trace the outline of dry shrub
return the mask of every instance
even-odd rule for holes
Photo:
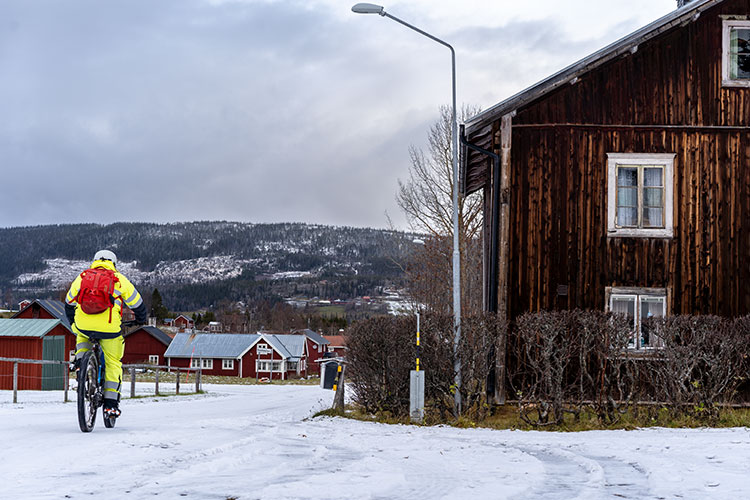
[[[533,425],[556,425],[562,423],[565,412],[573,412],[577,417],[585,406],[592,406],[601,420],[613,422],[619,418],[618,410],[632,399],[634,385],[630,371],[631,361],[624,353],[630,333],[628,322],[625,318],[598,311],[569,310],[565,311],[530,313],[519,317],[513,330],[512,350],[509,354],[509,381],[512,394],[518,399],[521,419]]]
[[[350,366],[347,371],[355,394],[355,401],[370,413],[387,412],[396,416],[407,416],[409,408],[409,371],[415,368],[416,348],[416,316],[375,318],[357,323],[350,330],[347,343]],[[423,316],[420,328],[421,368],[425,373],[425,407],[443,421],[453,412],[455,387],[454,366],[454,332],[452,316],[431,314]],[[462,321],[462,334],[459,346],[462,379],[461,392],[464,409],[479,418],[488,408],[485,402],[486,381],[495,363],[490,357],[492,349],[505,338],[505,323],[493,314],[465,317]]]
[[[658,362],[654,363],[656,399],[664,402],[676,413],[693,413],[696,417],[718,418],[720,405],[734,402],[738,388],[746,378],[749,346],[748,326],[750,322],[747,317],[733,320],[716,316],[682,316],[649,318],[649,325],[657,336],[663,340],[664,346],[658,352]]]

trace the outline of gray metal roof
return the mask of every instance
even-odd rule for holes
[[[172,343],[172,338],[167,334],[158,328],[151,326],[143,326],[124,335],[125,338],[135,333],[140,330],[144,330],[150,335],[168,347]]]
[[[636,52],[639,45],[677,26],[687,24],[697,20],[700,14],[725,0],[693,0],[693,1],[621,39],[575,63],[528,88],[474,116],[466,122],[466,135],[471,134],[491,122],[528,104],[565,84],[573,82],[579,77],[589,71],[623,55]]]
[[[305,336],[292,334],[262,334],[264,339],[265,339],[285,358],[300,359],[304,354]]]
[[[178,333],[171,342],[164,355],[165,357],[182,358],[198,357],[236,359],[240,357],[261,337],[257,334],[230,334],[208,333]]]
[[[64,302],[58,300],[44,299],[36,299],[20,311],[13,316],[16,317],[23,311],[31,307],[35,304],[39,304],[43,308],[48,311],[51,315],[60,320],[63,325],[70,330],[70,324],[65,313],[65,306]]]
[[[62,322],[57,319],[34,319],[14,318],[12,319],[0,319],[0,337],[23,337],[40,338],[48,333],[59,324]]]
[[[311,339],[315,343],[319,345],[326,345],[330,342],[321,335],[309,329],[305,329],[303,330],[299,330],[298,333],[301,333]]]

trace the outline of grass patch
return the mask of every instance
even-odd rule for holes
[[[146,399],[150,399],[170,397],[192,396],[206,394],[206,391],[201,390],[197,392],[181,392],[180,394],[170,393],[164,393],[160,392],[159,394],[143,394],[130,397],[125,398],[131,400]]]
[[[332,305],[328,305],[326,306],[320,306],[315,309],[322,316],[328,318],[346,318],[346,311],[344,306]]]
[[[538,426],[532,425],[522,420],[519,415],[518,407],[511,405],[497,406],[491,414],[481,419],[473,419],[468,416],[462,416],[455,420],[452,416],[443,419],[436,413],[426,409],[424,425],[447,425],[459,428],[487,428],[501,430],[530,430],[560,432],[576,432],[598,430],[631,430],[650,427],[683,428],[703,428],[750,427],[750,408],[724,408],[716,418],[707,418],[700,414],[675,414],[668,409],[651,406],[635,407],[622,414],[616,423],[603,423],[592,410],[584,410],[577,416],[567,412],[561,424]],[[357,407],[349,407],[344,414],[330,410],[323,410],[314,416],[341,416],[357,420],[390,424],[411,424],[409,417],[393,415],[389,412],[368,413]]]

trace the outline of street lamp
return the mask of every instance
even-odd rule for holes
[[[358,3],[351,8],[353,12],[361,14],[378,14],[383,17],[387,17],[421,34],[446,47],[451,51],[452,73],[452,120],[453,206],[453,298],[454,320],[454,360],[455,384],[456,388],[454,398],[456,414],[461,414],[461,365],[458,353],[459,343],[461,336],[460,263],[459,236],[458,199],[458,140],[456,114],[456,85],[455,52],[452,46],[444,41],[386,12],[383,6],[367,3]]]

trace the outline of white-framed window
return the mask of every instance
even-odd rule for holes
[[[632,319],[633,323],[633,334],[628,344],[628,348],[637,350],[658,348],[663,346],[663,341],[649,330],[648,326],[644,320],[650,317],[662,317],[667,315],[667,293],[665,289],[636,288],[612,288],[608,290],[609,294],[607,306],[609,311],[614,313],[623,314]]]
[[[722,67],[722,85],[727,86],[750,86],[750,20],[723,20],[722,46],[723,48]]]
[[[257,354],[269,354],[272,352],[272,348],[271,350],[266,343],[258,343],[256,347],[256,350]]]
[[[276,360],[256,360],[256,372],[282,372],[282,361]]]
[[[198,358],[193,358],[191,361],[191,368],[195,369],[199,368],[206,369],[213,369],[213,359],[207,358],[200,359]]]
[[[159,356],[157,355],[149,355],[149,361],[148,359],[149,364],[159,365]]]
[[[230,370],[234,369],[234,360],[232,359],[223,359],[222,362],[222,369],[226,370]]]
[[[675,154],[608,153],[608,207],[607,228],[609,237],[641,237],[668,238],[673,236],[673,175]]]

